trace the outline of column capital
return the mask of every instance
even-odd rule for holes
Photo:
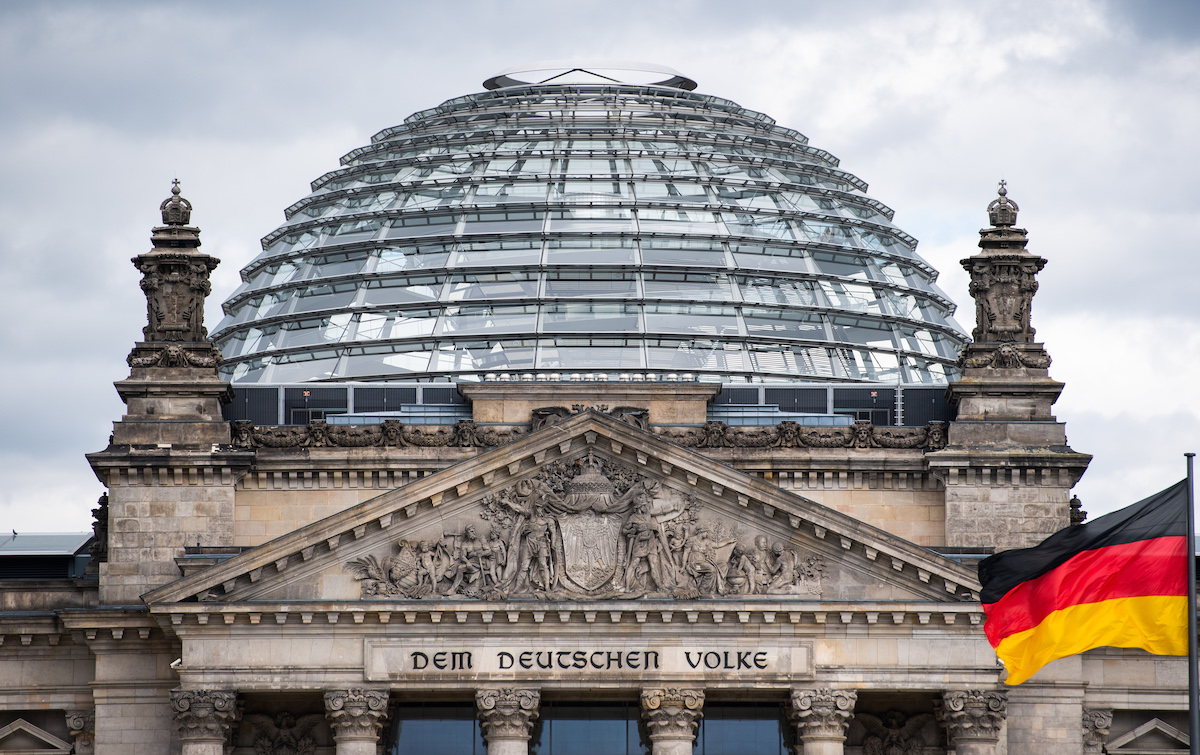
[[[495,740],[516,740],[527,741],[531,734],[533,725],[539,715],[540,690],[521,688],[489,688],[476,691],[477,714],[482,724],[485,739],[490,743]]]
[[[947,728],[952,745],[961,741],[996,742],[1007,713],[1007,692],[1000,690],[948,690],[943,692],[940,700],[935,700],[935,712],[939,721]]]
[[[857,695],[856,690],[818,689],[794,689],[791,694],[789,716],[790,721],[796,726],[798,735],[802,741],[823,739],[844,741],[846,731],[853,716]]]
[[[651,740],[665,739],[678,740],[685,739],[690,742],[694,739],[698,723],[703,715],[704,691],[700,689],[680,688],[650,688],[641,691],[641,712],[647,726]]]
[[[94,751],[94,739],[95,713],[94,709],[84,709],[80,710],[66,710],[66,722],[69,733],[74,742],[76,755],[91,755]]]
[[[1082,714],[1082,721],[1084,753],[1088,755],[1094,754],[1099,755],[1103,752],[1103,747],[1107,743],[1113,718],[1113,709],[1085,708]]]
[[[204,741],[225,742],[232,727],[241,717],[241,708],[237,700],[237,693],[233,691],[175,689],[170,691],[170,701],[180,733],[180,740],[196,742]]]
[[[327,718],[330,722],[334,740],[338,742],[354,740],[378,741],[384,718],[386,717],[390,693],[386,690],[351,688],[347,689],[326,691],[324,697]]]

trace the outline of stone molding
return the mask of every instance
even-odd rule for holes
[[[241,719],[241,708],[237,699],[237,693],[232,691],[202,690],[186,690],[176,689],[170,691],[170,701],[182,741],[217,741],[225,744],[233,725]]]
[[[231,422],[232,443],[235,447],[251,449],[396,447],[434,447],[489,448],[504,444],[523,434],[521,428],[509,428],[500,430],[480,428],[473,420],[459,420],[452,428],[418,427],[406,426],[398,420],[385,420],[381,424],[356,426],[330,425],[324,420],[312,420],[305,426],[257,426],[249,420],[236,420]]]
[[[93,708],[84,710],[66,710],[66,725],[75,747],[75,755],[91,755],[94,751],[95,725],[95,712]]]
[[[1103,752],[1104,748],[1108,741],[1113,718],[1113,710],[1108,708],[1098,709],[1085,708],[1082,713],[1083,749],[1084,753],[1090,755],[1098,755]]]
[[[857,696],[856,690],[818,689],[798,689],[792,691],[790,699],[789,719],[796,728],[798,737],[802,740],[829,740],[844,741],[846,732],[854,713]]]
[[[490,743],[495,740],[514,740],[527,741],[531,734],[533,726],[539,715],[540,697],[540,689],[508,688],[479,689],[476,693],[476,701],[478,716],[482,724],[485,740]]]
[[[327,719],[329,720],[335,741],[358,740],[377,741],[386,715],[389,701],[389,691],[357,688],[326,691],[324,697]]]
[[[1006,719],[1008,695],[1006,691],[986,690],[944,691],[940,700],[935,700],[935,713],[939,721],[948,731],[952,745],[960,741],[971,741],[994,742],[998,740],[1000,729]]]
[[[640,700],[641,712],[652,740],[686,740],[690,742],[694,739],[699,721],[703,716],[704,691],[700,689],[678,688],[655,688],[642,690]]]
[[[655,432],[663,437],[686,447],[710,449],[719,448],[790,448],[907,449],[936,451],[945,447],[948,423],[940,421],[931,421],[923,427],[876,427],[872,422],[859,420],[849,427],[807,427],[792,421],[784,421],[773,427],[751,428],[733,428],[720,421],[709,421],[700,429],[685,429],[658,428]]]

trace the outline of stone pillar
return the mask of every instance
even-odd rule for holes
[[[501,688],[478,690],[476,694],[477,709],[489,755],[527,755],[529,741],[533,726],[539,714],[540,691],[535,689]]]
[[[996,753],[1000,730],[1005,721],[1007,712],[1007,691],[990,691],[970,690],[966,691],[944,691],[941,700],[935,701],[935,712],[940,723],[947,728],[950,745],[958,755],[992,755]]]
[[[669,688],[644,689],[641,694],[641,709],[652,743],[652,755],[691,755],[695,739],[698,722],[702,717],[704,691],[697,689]]]
[[[336,745],[336,755],[376,755],[381,731],[387,712],[389,700],[389,692],[385,690],[356,689],[351,689],[327,691],[324,697],[327,717],[330,723]]]
[[[1100,755],[1107,743],[1113,718],[1113,711],[1109,709],[1090,709],[1084,708],[1082,717],[1083,739],[1083,752],[1087,755]]]
[[[175,689],[171,691],[170,698],[181,740],[181,755],[223,755],[233,726],[241,718],[241,710],[238,704],[236,691],[186,690]]]
[[[69,733],[74,743],[74,755],[93,755],[94,751],[95,719],[95,712],[91,709],[86,710],[72,710],[66,712],[66,722]]]
[[[846,732],[853,715],[857,694],[854,690],[808,689],[792,690],[789,718],[795,727],[804,755],[843,755]]]

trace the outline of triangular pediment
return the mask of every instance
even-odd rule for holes
[[[1188,751],[1190,742],[1188,734],[1170,725],[1158,718],[1153,718],[1128,732],[1111,740],[1105,749],[1110,753],[1125,753],[1129,755],[1142,755],[1146,753],[1184,752]]]
[[[15,755],[40,755],[58,753],[71,753],[72,745],[24,719],[18,719],[0,728],[0,753],[7,753]]]
[[[186,602],[438,600],[573,600],[767,598],[780,600],[969,602],[979,598],[974,571],[912,543],[613,418],[589,410],[379,496],[144,595],[148,605]]]

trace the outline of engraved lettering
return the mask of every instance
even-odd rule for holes
[[[645,651],[644,654],[645,661],[644,666],[647,670],[659,668],[659,653],[656,651]],[[653,665],[651,665],[651,661],[653,661]]]
[[[564,669],[570,668],[570,666],[564,661],[564,657],[570,657],[570,651],[558,651],[555,655],[557,664],[559,668]]]
[[[639,652],[635,651],[627,652],[626,659],[626,663],[629,669],[638,669],[640,664]]]
[[[572,657],[573,662],[572,665],[573,668],[581,669],[587,667],[587,660],[586,653],[582,651],[575,651]]]
[[[519,662],[522,668],[529,669],[533,667],[533,653],[528,651],[520,654],[519,658]]]
[[[447,665],[447,653],[443,651],[434,654],[433,659],[433,663],[434,667],[440,670],[446,669]]]
[[[757,652],[754,656],[754,663],[757,668],[762,669],[767,669],[767,652]]]
[[[750,669],[751,667],[750,661],[751,651],[740,652],[740,650],[737,654],[737,667],[739,670],[743,668]]]
[[[428,666],[429,660],[428,656],[421,652],[412,652],[412,666],[414,670],[420,670],[425,668]]]
[[[603,665],[596,662],[596,656],[603,656],[603,652],[599,651],[596,651],[591,653],[589,657],[589,661],[591,666],[596,669],[601,670],[604,668]]]
[[[719,653],[710,651],[704,654],[704,661],[706,668],[713,669],[719,668],[721,663],[721,657]]]
[[[685,661],[689,664],[691,668],[696,669],[701,662],[702,658],[702,653],[697,652],[697,659],[694,661],[692,661],[691,656],[691,652],[685,650]]]
[[[514,656],[507,652],[501,651],[498,653],[499,665],[500,669],[510,669],[513,667],[515,660]]]
[[[607,664],[606,668],[612,669],[614,660],[618,669],[622,668],[622,658],[620,652],[607,652]]]
[[[472,669],[472,653],[468,651],[457,651],[451,653],[451,669],[455,670]]]
[[[552,661],[553,657],[551,652],[540,652],[540,651],[535,654],[535,660],[538,668],[545,669],[551,669],[553,665]],[[543,663],[542,656],[545,655],[545,660]]]

